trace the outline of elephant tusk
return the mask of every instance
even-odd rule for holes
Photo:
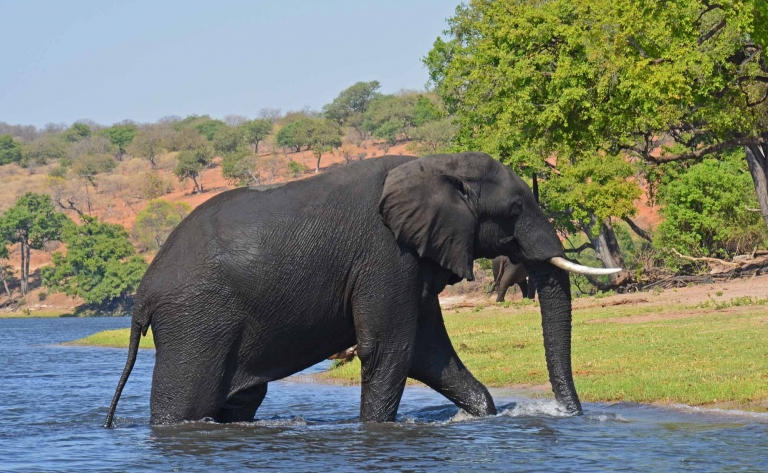
[[[580,265],[569,261],[561,257],[553,257],[548,261],[553,265],[564,270],[579,274],[590,275],[607,275],[616,273],[622,271],[622,268],[596,268]]]

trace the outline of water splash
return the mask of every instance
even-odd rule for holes
[[[572,417],[573,415],[566,410],[554,400],[533,400],[524,402],[514,403],[507,407],[503,408],[499,414],[500,416],[517,417]]]

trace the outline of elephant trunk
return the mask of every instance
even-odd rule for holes
[[[550,382],[557,401],[569,413],[578,415],[582,413],[581,405],[574,384],[571,365],[571,321],[572,323],[570,284],[568,273],[548,263],[542,262],[531,262],[525,264],[526,268],[538,291],[540,302],[546,359]]]

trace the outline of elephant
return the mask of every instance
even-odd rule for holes
[[[514,264],[505,256],[500,256],[493,259],[492,264],[492,268],[494,279],[493,286],[489,292],[497,292],[497,297],[496,302],[503,302],[508,288],[514,284],[518,285],[524,298],[534,299],[534,293],[532,285],[529,288],[528,275],[523,263]]]
[[[266,190],[242,188],[222,192],[196,208],[173,231],[148,268],[136,292],[127,359],[106,418],[105,427],[111,427],[119,397],[133,367],[141,338],[151,326],[157,351],[150,396],[150,424],[155,425],[210,418],[221,423],[251,421],[267,393],[268,383],[301,371],[355,344],[361,361],[360,422],[394,421],[408,376],[422,382],[473,416],[492,415],[497,411],[489,391],[466,368],[452,346],[443,321],[437,294],[447,285],[474,278],[473,260],[503,255],[524,264],[539,292],[547,367],[556,400],[570,413],[581,414],[581,405],[572,379],[570,354],[571,306],[568,270],[605,272],[566,261],[560,240],[538,206],[529,187],[508,168],[484,153],[467,153],[421,157],[389,156],[355,162],[313,177]]]

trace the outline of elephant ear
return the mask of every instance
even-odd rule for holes
[[[388,173],[379,204],[379,211],[386,226],[391,229],[399,243],[415,249],[421,257],[429,258],[449,270],[460,279],[475,280],[472,269],[474,258],[473,251],[477,220],[476,210],[477,196],[468,183],[455,176],[430,170],[417,160],[395,168]],[[458,281],[453,276],[451,283]]]

